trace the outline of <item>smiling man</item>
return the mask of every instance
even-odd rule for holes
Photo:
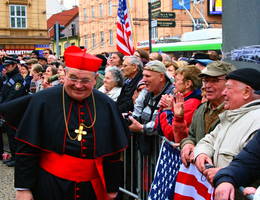
[[[193,153],[196,143],[208,133],[213,130],[219,121],[218,115],[224,111],[224,106],[223,102],[224,100],[224,96],[222,93],[225,87],[226,82],[225,77],[227,74],[235,69],[235,67],[229,63],[221,61],[216,61],[208,64],[206,68],[202,70],[201,74],[199,75],[202,79],[204,85],[207,102],[201,104],[195,112],[189,129],[183,125],[183,129],[178,129],[186,133],[175,133],[178,135],[190,135],[181,141],[181,158],[184,165],[188,166],[190,162],[193,162]]]
[[[119,152],[123,151],[127,145],[126,130],[116,105],[110,98],[94,89],[93,88],[96,82],[96,73],[102,61],[96,57],[88,54],[83,50],[74,46],[67,48],[64,54],[66,66],[67,66],[64,86],[58,86],[39,92],[32,96],[17,131],[17,139],[18,143],[17,152],[17,164],[15,170],[15,186],[17,191],[16,196],[16,200],[44,200],[51,199],[62,200],[66,199],[70,200],[74,199],[81,200],[85,199],[98,200],[105,200],[115,198],[119,188],[118,183],[119,176],[114,176],[114,171],[118,171]]]
[[[256,130],[260,128],[260,95],[255,94],[254,92],[260,89],[260,72],[257,70],[248,68],[244,68],[233,71],[226,76],[227,81],[225,85],[226,87],[222,93],[224,97],[224,108],[227,110],[219,115],[220,121],[216,128],[199,141],[194,150],[195,163],[197,167],[207,178],[211,183],[215,175],[219,170],[219,169],[227,166],[237,154],[238,154],[254,135]],[[213,164],[215,168],[206,169],[205,166],[206,163]]]
[[[155,123],[155,119],[159,108],[159,102],[163,94],[169,94],[173,92],[173,85],[170,79],[166,73],[166,67],[162,62],[155,60],[156,61],[151,61],[146,64],[143,70],[143,77],[142,81],[145,83],[146,89],[142,91],[138,97],[134,106],[134,110],[133,114],[134,118],[130,117],[132,123],[129,127],[130,131],[139,133],[143,133],[138,137],[140,145],[138,146],[141,148],[141,152],[147,155],[153,152],[152,145],[153,144],[151,141],[154,135],[158,135],[158,131],[154,127]]]

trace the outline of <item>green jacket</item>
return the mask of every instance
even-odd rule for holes
[[[204,102],[206,103],[201,104],[194,113],[192,120],[192,122],[189,129],[189,135],[188,137],[183,139],[180,144],[181,145],[181,149],[185,144],[189,144],[188,143],[196,145],[198,141],[204,137],[206,133],[205,132],[205,120],[204,116],[208,106],[208,102]],[[220,119],[216,120],[212,123],[210,128],[209,131],[210,132],[214,129],[219,122],[219,120]]]

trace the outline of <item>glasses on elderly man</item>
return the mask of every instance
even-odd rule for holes
[[[223,77],[224,78],[214,77],[207,77],[200,79],[203,81],[201,82],[208,83],[217,83],[221,81],[222,80],[227,80]]]
[[[84,78],[80,79],[76,77],[67,77],[69,80],[75,83],[78,82],[82,84],[87,84],[91,82],[92,82],[92,80],[87,78]]]

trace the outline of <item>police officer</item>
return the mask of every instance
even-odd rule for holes
[[[23,87],[23,82],[24,80],[19,71],[17,63],[20,61],[14,56],[9,56],[4,58],[3,67],[6,72],[2,87],[0,91],[0,103],[8,102],[9,101],[22,96],[26,94],[26,91],[24,85]],[[15,130],[11,127],[5,124],[5,129],[8,137],[10,152],[11,150],[12,157],[9,161],[5,162],[6,165],[11,167],[15,165],[15,138],[14,140],[15,134]]]

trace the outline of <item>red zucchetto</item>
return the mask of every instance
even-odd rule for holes
[[[86,49],[82,49],[78,47],[74,46],[71,46],[65,49],[64,55],[65,65],[70,68],[75,68],[75,69],[91,71],[96,72],[100,68],[102,61],[102,60],[90,54],[86,53]]]

